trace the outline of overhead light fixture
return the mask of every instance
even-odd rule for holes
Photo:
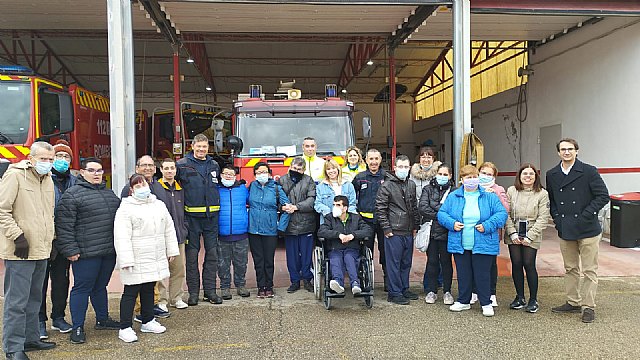
[[[366,64],[369,66],[373,65],[374,64],[373,60],[369,59],[371,60],[368,60]]]
[[[196,61],[189,56],[189,58],[185,61],[188,63],[193,63]]]
[[[346,94],[347,92],[347,90],[346,89],[342,89],[341,92],[341,93]]]
[[[208,91],[212,91],[212,90],[211,86],[206,86],[205,90],[206,89]]]

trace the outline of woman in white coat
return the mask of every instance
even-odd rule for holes
[[[142,175],[136,174],[131,177],[129,181],[131,196],[124,198],[116,214],[114,225],[115,246],[117,258],[117,267],[120,271],[120,276],[124,289],[120,304],[121,327],[119,333],[119,338],[127,343],[137,341],[137,336],[132,327],[132,322],[135,300],[139,294],[141,304],[142,332],[159,333],[164,333],[167,329],[154,319],[154,287],[157,281],[170,277],[168,263],[179,254],[178,244],[172,219],[165,205],[150,193],[149,185]]]

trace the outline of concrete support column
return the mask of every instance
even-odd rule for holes
[[[453,92],[454,96],[453,119],[454,154],[455,164],[453,164],[455,180],[459,180],[459,173],[460,153],[463,141],[464,134],[471,132],[471,87],[470,83],[471,67],[470,4],[470,0],[454,0],[453,5],[453,56],[454,60],[453,69]]]
[[[109,73],[110,105],[110,114],[112,165],[112,189],[118,194],[127,182],[129,176],[134,173],[136,157],[135,134],[135,94],[133,56],[133,46],[131,4],[130,0],[107,0],[108,35]]]

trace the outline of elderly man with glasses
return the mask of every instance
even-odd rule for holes
[[[109,317],[107,294],[107,286],[116,263],[113,226],[116,212],[120,204],[120,199],[107,187],[103,177],[104,172],[100,159],[88,158],[82,161],[80,173],[76,184],[64,193],[55,211],[56,247],[60,255],[71,261],[74,278],[74,282],[69,301],[73,329],[69,340],[76,345],[86,342],[84,327],[89,297],[96,314],[95,330],[119,330],[120,324]]]
[[[152,157],[148,155],[143,155],[137,160],[135,168],[136,173],[144,176],[150,186],[151,190],[154,188],[150,185],[155,181],[154,177],[156,173],[156,165]],[[121,198],[129,197],[130,193],[130,188],[127,182],[123,188],[121,192]]]

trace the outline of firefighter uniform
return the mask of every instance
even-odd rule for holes
[[[322,180],[324,176],[323,171],[324,173],[324,164],[325,160],[317,156],[309,157],[305,155],[304,158],[306,165],[305,174],[313,178],[314,182],[317,184]]]

